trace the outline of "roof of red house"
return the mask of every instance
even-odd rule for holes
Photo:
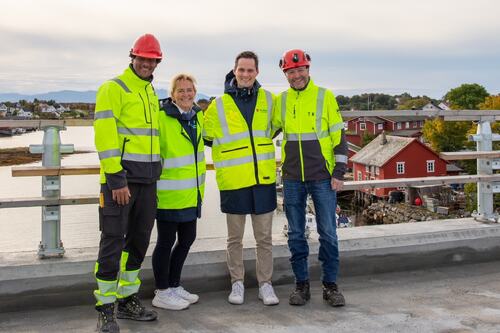
[[[416,139],[417,138],[410,138],[387,135],[384,133],[377,137],[364,147],[357,153],[350,158],[352,162],[358,163],[366,165],[383,166],[386,162]],[[382,142],[384,135],[387,141],[384,145]]]
[[[386,119],[390,121],[397,122],[415,121],[426,120],[430,118],[426,116],[385,116],[380,118]]]
[[[399,130],[391,132],[391,134],[395,136],[405,137],[409,137],[420,136],[418,135],[422,133],[422,130],[419,129],[415,130],[411,130],[411,129],[409,130]]]
[[[382,119],[377,117],[359,117],[358,121],[367,122],[371,122],[375,124],[383,123],[386,121]]]

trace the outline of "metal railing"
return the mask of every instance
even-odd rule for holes
[[[34,176],[42,176],[42,196],[33,198],[13,198],[0,200],[0,208],[42,206],[42,239],[39,246],[38,255],[42,258],[58,256],[63,256],[65,251],[60,236],[60,205],[98,204],[98,196],[77,196],[65,197],[61,196],[61,175],[70,175],[99,174],[99,166],[93,166],[61,167],[61,154],[74,152],[73,144],[61,144],[60,133],[67,126],[88,126],[92,124],[92,120],[70,119],[68,120],[0,120],[0,127],[36,127],[44,130],[43,145],[30,145],[30,153],[42,153],[42,167],[12,167],[12,173],[13,177]],[[407,110],[398,111],[385,110],[381,111],[343,111],[342,116],[348,118],[370,116],[416,116],[441,117],[445,120],[454,121],[478,121],[477,133],[468,139],[477,143],[477,152],[467,152],[442,153],[441,157],[448,160],[469,159],[477,159],[478,175],[469,175],[434,177],[387,179],[382,180],[346,181],[343,189],[348,190],[401,187],[408,187],[418,185],[433,185],[459,183],[477,183],[478,213],[474,216],[476,220],[498,222],[499,216],[494,212],[493,201],[493,195],[500,192],[500,174],[493,171],[500,169],[500,151],[492,151],[492,141],[500,141],[500,135],[491,133],[491,122],[500,120],[500,110],[486,111],[471,110],[435,111]],[[208,165],[208,170],[213,169],[213,165]]]

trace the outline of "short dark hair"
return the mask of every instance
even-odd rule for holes
[[[259,63],[257,54],[255,52],[251,51],[243,51],[236,56],[235,60],[235,64],[234,69],[236,69],[238,64],[239,59],[244,58],[249,59],[253,59],[255,62],[256,68],[258,71],[258,63]]]

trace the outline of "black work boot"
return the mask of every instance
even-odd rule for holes
[[[330,306],[337,307],[344,306],[345,304],[345,299],[341,292],[338,289],[338,287],[336,283],[328,283],[324,282],[323,285],[323,299],[327,301]]]
[[[152,310],[147,310],[141,303],[136,293],[118,301],[117,318],[122,319],[129,319],[139,321],[154,321],[157,317],[157,313]]]
[[[304,281],[306,282],[300,282],[296,283],[296,285],[295,289],[291,294],[289,298],[289,304],[292,305],[305,305],[310,298],[310,286],[309,281]]]
[[[96,311],[97,309],[98,313],[97,331],[100,333],[119,333],[120,331],[119,327],[115,319],[114,308],[115,308],[114,303],[105,304],[100,306],[96,306]]]

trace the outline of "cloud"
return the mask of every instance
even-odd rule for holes
[[[500,80],[489,74],[500,68],[500,39],[496,36],[500,30],[498,15],[500,3],[491,0],[459,1],[359,0],[348,1],[318,0],[307,2],[295,0],[281,1],[254,0],[250,6],[248,2],[214,0],[209,2],[198,0],[182,3],[146,0],[142,1],[54,0],[35,1],[7,0],[2,3],[2,11],[7,13],[0,23],[0,32],[5,48],[0,54],[0,91],[33,93],[61,89],[94,90],[101,82],[120,73],[128,64],[128,52],[135,38],[146,32],[154,33],[160,40],[166,57],[156,71],[156,86],[166,89],[170,77],[179,72],[189,72],[197,77],[200,91],[212,94],[221,93],[224,76],[232,66],[236,53],[248,49],[256,51],[261,59],[260,82],[279,91],[287,86],[277,64],[282,52],[291,48],[304,48],[311,53],[313,60],[312,72],[317,82],[344,91],[357,91],[374,89],[424,91],[436,96],[465,81],[482,83],[491,91],[500,92]]]

